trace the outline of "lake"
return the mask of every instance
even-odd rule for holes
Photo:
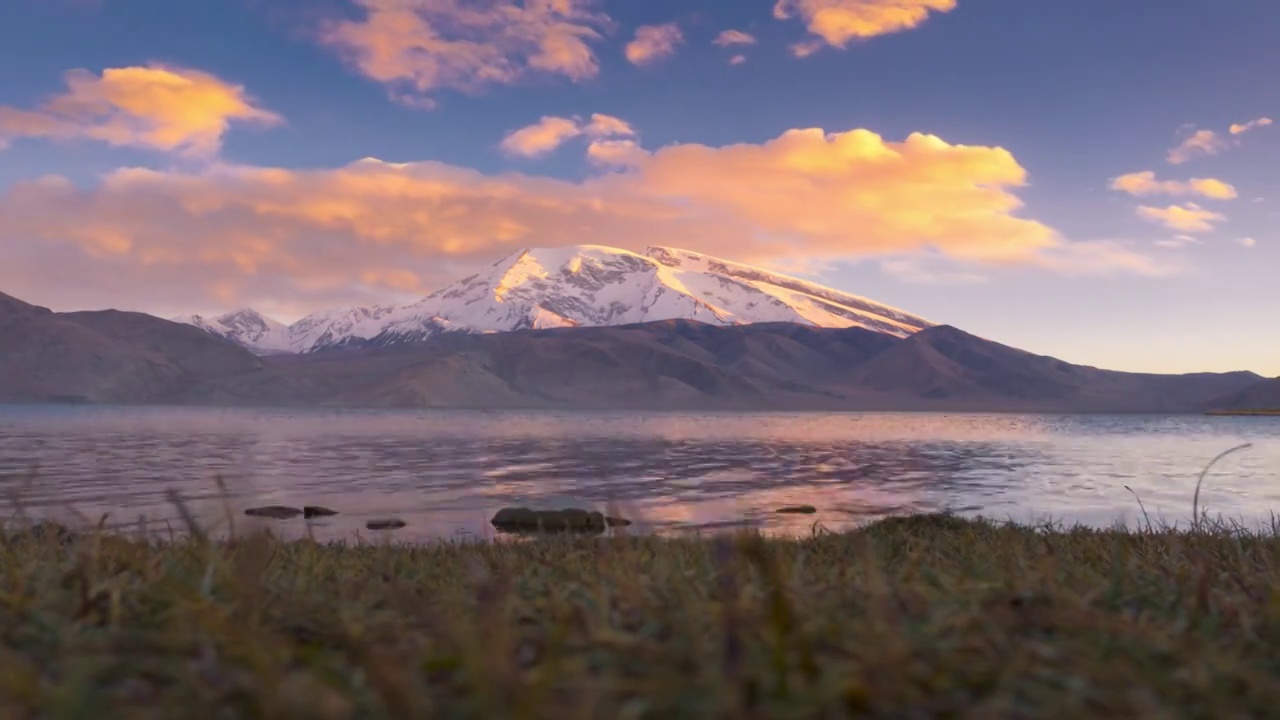
[[[1224,459],[1208,474],[1200,502],[1213,513],[1251,524],[1266,523],[1280,506],[1280,418],[1124,415],[1045,415],[828,413],[746,414],[297,410],[0,406],[0,491],[8,512],[68,521],[108,514],[107,525],[136,527],[141,516],[152,533],[183,528],[167,491],[178,491],[202,523],[220,533],[231,519],[238,530],[265,523],[285,535],[299,535],[309,528],[302,520],[270,521],[244,517],[243,508],[269,504],[329,506],[342,514],[309,525],[316,538],[382,539],[363,525],[370,518],[398,517],[409,525],[392,536],[397,540],[494,537],[488,519],[502,506],[613,508],[643,530],[673,533],[751,527],[778,533],[809,533],[816,523],[835,531],[894,514],[945,510],[1030,523],[1047,519],[1102,526],[1143,521],[1135,492],[1154,521],[1189,522],[1196,476],[1215,455],[1239,444],[1253,445]],[[815,505],[815,516],[778,515],[775,508],[798,503]]]

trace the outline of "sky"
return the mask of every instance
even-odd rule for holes
[[[792,273],[1020,348],[1102,368],[1156,372],[1251,370],[1280,376],[1280,159],[1279,2],[1254,0],[419,0],[7,0],[0,4],[0,291],[57,310],[117,308],[168,316],[251,307],[288,322],[316,309],[413,300],[521,248],[594,243],[639,251],[650,245],[673,246]]]

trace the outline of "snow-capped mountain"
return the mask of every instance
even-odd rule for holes
[[[537,328],[621,325],[671,319],[689,319],[717,325],[786,322],[836,328],[856,326],[904,338],[934,323],[870,300],[799,279],[687,251],[655,246],[641,254],[597,245],[522,250],[499,261],[484,272],[468,277],[409,305],[338,309],[316,313],[286,327],[262,317],[266,330],[257,334],[231,329],[251,325],[242,312],[208,321],[191,322],[256,350],[306,352],[347,345],[384,345],[421,340],[442,332],[495,332]]]
[[[260,354],[297,352],[288,342],[289,326],[263,315],[255,310],[246,308],[232,312],[213,318],[205,318],[199,315],[191,315],[172,318],[172,321],[194,325],[216,335],[226,338]]]

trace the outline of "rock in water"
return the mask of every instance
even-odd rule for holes
[[[244,511],[246,515],[256,517],[263,517],[275,519],[290,519],[303,514],[303,510],[296,508],[284,506],[266,506],[262,507],[250,508]]]
[[[337,515],[339,512],[320,506],[303,506],[303,514],[304,518],[309,519],[319,517],[325,517]]]
[[[497,512],[490,522],[500,531],[515,532],[573,532],[596,533],[603,532],[609,523],[601,512],[572,508],[557,510],[538,510],[522,508],[503,508]]]
[[[789,506],[777,509],[775,512],[785,514],[813,514],[817,512],[817,510],[814,506],[808,505],[798,505],[794,506]]]
[[[404,521],[396,518],[379,519],[366,522],[366,528],[370,530],[391,530],[403,528],[408,524]]]

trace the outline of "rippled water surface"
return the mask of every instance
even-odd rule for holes
[[[815,522],[835,530],[891,514],[943,510],[1028,521],[1050,519],[1104,526],[1142,519],[1134,492],[1154,519],[1187,522],[1197,474],[1219,452],[1247,442],[1253,447],[1227,457],[1209,473],[1200,501],[1212,511],[1253,525],[1280,508],[1280,418],[1103,415],[859,414],[650,414],[596,413],[288,411],[147,408],[0,407],[0,500],[31,515],[69,519],[109,514],[108,525],[135,524],[143,515],[151,532],[181,523],[165,492],[175,490],[206,525],[226,527],[228,513],[240,529],[261,521],[285,533],[301,533],[304,521],[263,521],[242,516],[245,506],[323,504],[342,513],[310,526],[317,537],[377,536],[363,529],[366,519],[394,516],[409,522],[396,539],[493,535],[487,520],[504,505],[610,507],[650,530],[674,531],[749,526],[780,532],[809,532]],[[772,510],[796,502],[820,508],[813,516],[780,516]]]

